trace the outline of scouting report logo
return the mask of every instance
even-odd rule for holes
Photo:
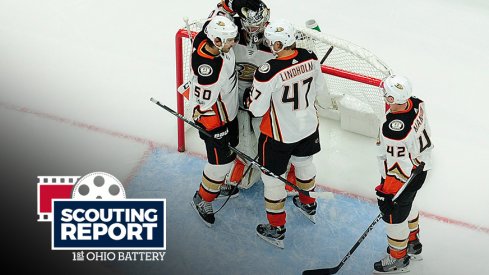
[[[165,253],[160,250],[166,250],[166,199],[126,199],[125,189],[118,179],[108,173],[100,172],[94,172],[83,177],[71,176],[39,176],[38,191],[38,222],[51,222],[51,250],[122,250],[118,252],[73,252],[73,260],[78,261],[88,260],[105,261],[120,261],[131,260],[162,261]],[[152,250],[150,252],[128,252],[124,250]]]

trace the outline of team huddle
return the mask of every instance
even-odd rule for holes
[[[211,135],[199,134],[206,146],[207,162],[204,168],[200,185],[191,202],[201,219],[210,227],[215,221],[212,203],[215,199],[237,197],[241,188],[250,188],[261,180],[264,185],[264,197],[267,222],[256,226],[257,236],[278,247],[284,248],[286,217],[285,204],[288,196],[292,197],[293,204],[307,218],[315,224],[318,204],[316,199],[307,195],[315,190],[316,168],[312,157],[321,150],[319,134],[319,122],[315,105],[316,97],[326,89],[326,82],[318,58],[314,52],[296,47],[296,32],[294,26],[286,20],[270,20],[270,9],[260,0],[221,0],[193,41],[193,51],[191,59],[190,101],[193,121]],[[430,156],[433,145],[425,108],[423,101],[413,96],[409,80],[403,76],[392,75],[383,80],[382,89],[389,109],[380,130],[379,163],[381,182],[375,189],[387,233],[387,256],[374,264],[374,273],[392,273],[407,272],[411,260],[420,260],[422,248],[419,238],[418,211],[413,205],[417,191],[422,187],[431,164]],[[231,150],[230,146],[239,149],[271,173],[264,173]],[[422,173],[412,173],[421,163],[424,167]],[[287,180],[291,184],[286,184],[275,175]],[[402,187],[409,180],[409,185]]]

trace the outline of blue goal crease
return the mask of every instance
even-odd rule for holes
[[[204,225],[189,203],[200,183],[205,160],[183,153],[174,152],[167,149],[155,149],[126,188],[127,198],[167,198],[167,249],[163,262],[121,262],[114,265],[124,272],[130,273],[163,274],[301,274],[302,270],[336,266],[379,213],[375,204],[338,194],[331,200],[318,200],[317,223],[313,224],[296,209],[289,197],[286,203],[287,222],[286,226],[285,249],[281,250],[265,242],[256,236],[255,229],[258,223],[267,223],[263,198],[263,184],[259,182],[249,189],[240,191],[239,197],[229,200],[227,204],[216,216],[216,223],[210,228]],[[386,242],[383,223],[378,223],[342,268],[339,274],[372,274],[373,263],[385,255]],[[225,200],[218,200],[213,203],[214,210],[218,209]]]

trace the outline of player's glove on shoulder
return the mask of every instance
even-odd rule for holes
[[[243,105],[245,110],[248,110],[251,102],[251,88],[249,87],[245,89],[243,93]]]

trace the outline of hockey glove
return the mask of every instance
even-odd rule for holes
[[[248,110],[251,103],[251,88],[246,88],[243,94],[243,105],[245,110]]]
[[[226,5],[226,6],[241,17],[243,17],[242,13],[241,12],[243,8],[252,9],[250,10],[256,11],[259,9],[259,5],[261,1],[262,0],[226,0],[224,1]]]
[[[385,217],[391,215],[396,209],[397,205],[393,200],[394,195],[392,194],[387,194],[383,192],[383,184],[380,184],[375,188],[376,192],[378,205],[381,212]]]
[[[211,134],[215,142],[219,144],[220,145],[225,146],[229,144],[229,140],[228,133],[229,135],[229,130],[227,125],[224,125],[208,132]]]

